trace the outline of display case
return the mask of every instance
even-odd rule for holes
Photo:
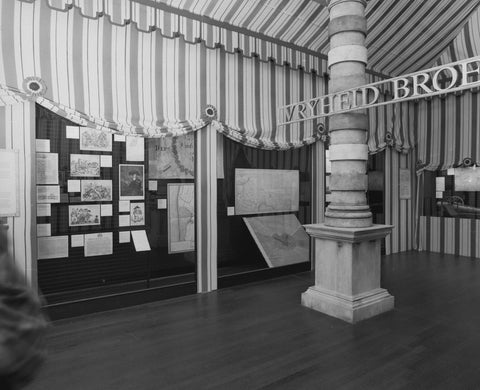
[[[221,159],[222,166],[218,179],[218,264],[219,286],[227,285],[228,277],[243,274],[247,280],[251,275],[260,271],[265,276],[277,274],[279,269],[293,272],[310,268],[310,241],[302,226],[311,222],[311,151],[309,146],[287,151],[275,151],[250,148],[226,138],[222,138],[223,145]]]
[[[194,134],[176,138],[149,138],[119,135],[79,126],[37,105],[36,140],[36,188],[38,283],[49,305],[79,300],[188,284],[187,292],[196,293],[195,197],[194,162]]]

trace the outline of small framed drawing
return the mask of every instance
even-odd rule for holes
[[[107,132],[95,129],[84,127],[80,127],[80,150],[95,151],[99,151],[112,152],[112,134]]]
[[[144,199],[144,165],[130,164],[119,164],[119,200],[137,200]]]
[[[112,201],[112,180],[81,180],[81,201],[89,202],[108,201]]]
[[[70,154],[70,175],[73,177],[100,177],[100,155],[80,154]]]
[[[145,225],[145,205],[142,201],[142,203],[131,202],[130,205],[130,226],[136,226]]]
[[[100,205],[73,205],[69,207],[69,226],[81,226],[100,225]]]

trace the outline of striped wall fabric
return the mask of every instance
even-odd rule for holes
[[[247,145],[268,149],[286,149],[314,142],[319,138],[315,122],[296,124],[276,129],[276,108],[282,105],[316,96],[324,92],[324,79],[298,69],[260,61],[258,57],[248,58],[239,53],[228,53],[222,49],[209,49],[203,43],[191,44],[180,38],[166,38],[158,31],[149,33],[140,31],[130,24],[126,26],[113,25],[107,18],[86,18],[76,6],[64,12],[53,10],[42,0],[30,2],[2,2],[0,8],[2,27],[2,50],[0,54],[0,84],[7,90],[27,95],[24,84],[26,78],[39,78],[46,87],[45,95],[36,99],[39,103],[77,123],[107,130],[153,137],[183,134],[200,128],[211,122],[217,130]],[[208,117],[204,111],[210,104],[216,109],[216,115]]]
[[[419,169],[434,170],[448,168],[461,165],[464,158],[470,158],[475,162],[480,161],[480,125],[478,115],[480,111],[480,96],[475,92],[468,91],[459,96],[448,95],[444,98],[440,98],[429,100],[422,100],[412,105],[410,109],[413,113],[410,121],[412,128],[416,130],[416,137],[418,141],[418,150]]]
[[[480,220],[474,219],[467,219],[439,217],[421,216],[419,233],[420,241],[420,250],[480,258]]]
[[[408,154],[403,153],[399,153],[392,149],[388,148],[385,151],[385,192],[384,196],[385,202],[384,207],[385,219],[385,223],[389,225],[393,225],[392,233],[385,238],[385,245],[386,255],[415,249],[415,225],[414,210],[416,191],[416,178],[414,173],[415,161],[415,154],[412,152]],[[400,176],[401,170],[408,170],[410,173],[409,177],[410,195],[409,199],[400,199],[400,189],[401,181]]]
[[[29,283],[35,288],[37,284],[35,254],[36,250],[35,239],[36,235],[35,212],[31,205],[35,203],[36,189],[34,185],[35,165],[35,104],[27,101],[22,103],[0,106],[0,148],[18,150],[18,171],[19,187],[18,192],[19,212],[18,216],[7,217],[9,250],[16,265]]]

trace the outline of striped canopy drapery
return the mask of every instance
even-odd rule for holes
[[[16,0],[0,3],[2,30],[2,50],[0,54],[0,81],[6,100],[11,100],[12,92],[25,96],[33,91],[24,88],[27,80],[37,80],[46,87],[46,94],[37,98],[39,103],[77,123],[111,131],[154,137],[183,134],[200,128],[211,122],[217,130],[238,141],[254,147],[269,149],[286,149],[311,143],[322,137],[314,120],[277,128],[275,116],[277,107],[323,94],[328,40],[326,32],[327,11],[320,3],[310,2],[303,8],[293,2],[274,4],[268,1],[253,4],[248,0],[216,3],[206,0],[195,2],[155,0]],[[400,151],[408,151],[414,144],[408,126],[411,121],[406,115],[409,109],[398,105],[381,107],[369,110],[370,120],[369,148],[372,153],[391,145]],[[410,15],[412,10],[397,3],[370,1],[366,11],[370,27],[367,41],[373,69],[369,74],[369,81],[378,81],[384,71],[392,72],[378,55],[392,43],[383,37],[390,36],[397,21],[390,16],[396,10],[400,12],[399,20]],[[434,43],[441,37],[449,39],[475,6],[463,0],[448,5],[442,10],[431,10],[425,23],[432,28],[445,26],[444,20],[449,15],[452,28],[435,36]],[[398,45],[412,44],[413,31],[407,30]],[[414,9],[427,16],[427,2],[419,1]],[[410,68],[421,51],[417,50],[403,65]]]
[[[462,165],[465,157],[474,162],[480,162],[480,121],[478,115],[480,111],[480,97],[477,92],[468,91],[460,95],[449,95],[442,99],[422,100],[413,107],[415,124],[418,134],[418,157],[419,163],[418,170],[441,170]]]
[[[138,29],[136,24],[116,25],[107,17],[88,18],[82,15],[83,9],[75,7],[59,11],[50,7],[53,1],[37,0],[30,2],[18,1],[2,2],[0,7],[2,27],[2,50],[0,54],[0,83],[5,90],[27,95],[24,81],[33,79],[45,84],[45,94],[37,99],[40,104],[80,124],[126,133],[157,137],[182,134],[199,129],[210,122],[228,136],[247,145],[267,149],[287,149],[315,142],[320,136],[316,122],[289,125],[282,128],[276,128],[276,108],[284,104],[317,96],[324,92],[324,79],[312,73],[286,66],[280,66],[273,61],[263,62],[256,56],[250,58],[237,52],[229,53],[222,48],[208,49],[204,42],[189,43],[182,37],[165,37],[160,30],[145,32]],[[206,111],[210,104],[214,109]]]

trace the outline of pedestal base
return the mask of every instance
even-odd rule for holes
[[[394,305],[394,297],[389,294],[387,290],[380,288],[380,276],[381,258],[380,253],[381,241],[391,230],[393,226],[385,225],[375,225],[363,228],[351,228],[327,226],[323,223],[313,225],[305,225],[306,230],[315,240],[315,286],[310,287],[302,296],[302,305],[349,322],[354,323],[393,309]]]
[[[388,291],[380,288],[366,293],[355,296],[348,296],[322,289],[316,286],[312,286],[307,291],[303,293],[301,299],[302,305],[315,310],[351,323],[355,323],[393,309],[394,307],[394,297],[388,293]]]

